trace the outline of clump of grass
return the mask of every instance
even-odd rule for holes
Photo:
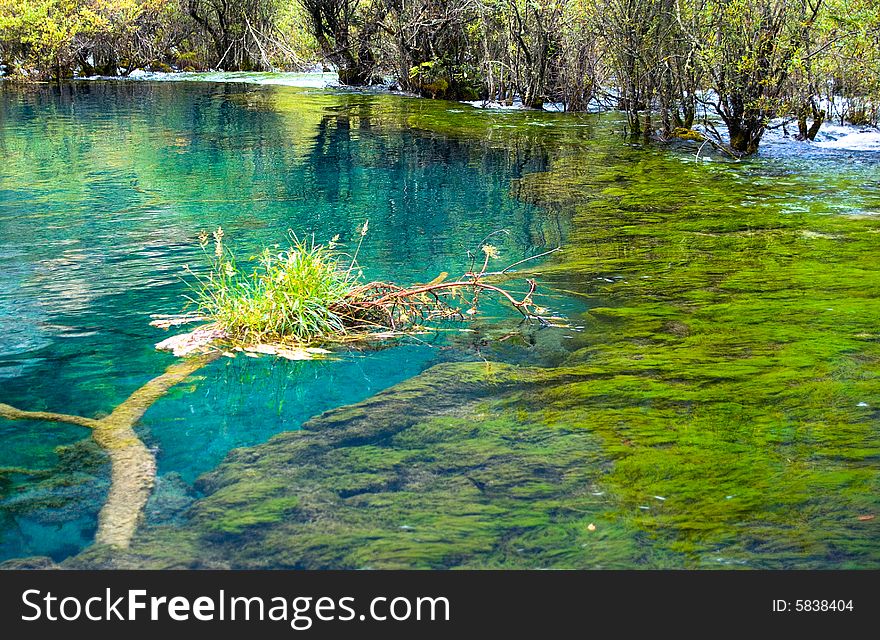
[[[535,319],[547,323],[531,298],[537,284],[528,279],[529,290],[518,299],[505,289],[487,280],[493,277],[503,277],[513,266],[548,253],[521,260],[500,271],[487,272],[490,260],[499,258],[495,246],[481,243],[483,262],[480,271],[475,270],[476,254],[472,254],[470,269],[458,279],[448,280],[445,272],[429,283],[407,286],[377,281],[365,282],[356,258],[369,226],[364,222],[354,255],[349,255],[337,249],[338,236],[325,245],[290,234],[290,245],[285,249],[265,250],[253,260],[250,269],[239,265],[234,253],[224,245],[224,233],[221,227],[213,232],[213,252],[209,246],[212,238],[206,233],[200,234],[200,244],[211,262],[208,274],[201,276],[189,271],[194,276],[193,295],[187,297],[197,308],[196,315],[158,319],[152,324],[166,328],[189,322],[207,320],[212,323],[191,333],[165,340],[156,347],[172,349],[178,356],[207,348],[214,342],[230,342],[245,349],[260,347],[263,353],[278,353],[276,346],[370,340],[375,340],[419,331],[433,321],[464,318],[475,313],[479,294],[485,292],[501,296],[527,320]]]
[[[224,245],[224,231],[220,228],[213,233],[214,247],[210,254],[211,268],[206,276],[198,277],[191,300],[196,304],[199,313],[211,319],[233,339],[250,344],[285,341],[306,344],[346,332],[346,321],[339,312],[342,304],[359,283],[361,272],[354,257],[348,258],[336,250],[335,241],[323,246],[312,240],[301,240],[291,233],[291,246],[279,251],[265,250],[256,257],[256,265],[249,270],[240,266],[233,252]],[[208,236],[203,233],[200,244],[207,250]]]

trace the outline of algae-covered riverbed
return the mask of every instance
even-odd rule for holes
[[[633,145],[621,136],[622,122],[615,116],[480,110],[465,105],[374,93],[238,84],[95,82],[0,89],[0,404],[101,419],[176,359],[153,348],[167,334],[149,326],[149,314],[180,311],[184,266],[199,264],[198,233],[221,225],[245,253],[284,240],[286,230],[354,243],[364,219],[371,221],[360,259],[368,276],[417,283],[468,268],[467,253],[492,231],[505,261],[563,246],[561,251],[520,267],[537,280],[544,305],[569,319],[570,328],[518,329],[516,315],[490,305],[461,332],[454,329],[374,350],[339,351],[332,360],[293,362],[271,358],[222,358],[205,366],[152,405],[134,427],[156,458],[157,478],[129,550],[93,544],[110,481],[109,461],[81,426],[0,419],[0,557],[16,565],[51,561],[77,567],[528,568],[878,568],[880,562],[880,454],[880,153],[824,149],[793,142],[774,142],[749,161],[694,160],[695,149]]]

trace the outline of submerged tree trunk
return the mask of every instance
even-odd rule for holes
[[[149,408],[173,387],[219,356],[218,352],[195,357],[170,365],[164,373],[151,380],[137,390],[104,419],[94,419],[71,415],[39,411],[24,411],[0,402],[0,417],[12,420],[31,420],[49,422],[63,422],[91,429],[93,439],[107,454],[111,462],[111,485],[107,499],[100,512],[95,542],[121,548],[128,548],[155,482],[156,469],[155,456],[139,438],[133,427]]]

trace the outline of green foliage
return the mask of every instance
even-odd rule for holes
[[[318,61],[321,56],[319,45],[307,24],[307,18],[299,2],[283,2],[278,9],[276,20],[276,29],[278,36],[285,46],[281,49],[276,50],[273,56],[273,63],[278,68],[295,67],[305,61]]]
[[[165,0],[92,0],[86,3],[70,2],[66,0],[0,0],[0,56],[17,76],[38,80],[69,77],[78,69],[86,74],[96,72],[115,75],[119,67],[125,73],[165,59],[188,33],[187,25],[176,2]]]
[[[382,22],[387,10],[384,2],[363,2],[356,0],[297,0],[296,4],[302,17],[301,23],[315,43],[321,57],[337,68],[341,84],[364,85],[374,83],[379,66],[376,54]]]
[[[837,117],[841,123],[866,124],[876,125],[880,119],[880,2],[876,0],[832,0],[824,19],[821,23],[823,52],[814,65],[816,77],[820,80],[815,88],[817,93],[826,97],[833,107],[829,117]],[[836,100],[837,95],[846,98],[843,102]]]
[[[335,309],[349,296],[359,280],[361,274],[352,257],[345,265],[342,254],[336,251],[333,243],[323,245],[291,236],[292,245],[281,251],[266,249],[256,258],[257,266],[249,271],[239,265],[234,255],[223,243],[224,234],[221,228],[214,232],[214,251],[210,256],[212,264],[208,275],[198,278],[193,301],[198,305],[199,312],[211,318],[234,339],[249,344],[258,344],[269,341],[291,341],[302,344],[346,333],[345,320]],[[208,239],[205,233],[202,244],[207,249]]]
[[[799,59],[810,54],[814,44],[815,28],[823,7],[822,0],[791,2],[775,0],[707,0],[703,16],[705,37],[711,38],[712,46],[702,45],[698,49],[712,87],[719,96],[716,111],[728,127],[731,147],[738,153],[749,154],[756,151],[766,126],[772,118],[784,113],[786,88]]]
[[[413,0],[409,2],[383,2],[392,35],[386,48],[392,70],[404,88],[428,97],[452,99],[473,98],[479,91],[478,71],[475,62],[478,56],[479,39],[474,39],[471,26],[478,17],[477,4],[466,0],[443,2],[436,0]]]
[[[437,0],[296,0],[87,0],[0,0],[0,61],[16,76],[41,80],[84,74],[126,74],[138,68],[154,70],[220,68],[231,70],[298,68],[320,61],[336,69],[343,84],[364,85],[392,75],[404,89],[438,99],[483,99],[509,104],[518,98],[526,107],[539,108],[548,102],[560,103],[568,110],[584,110],[597,105],[626,112],[631,134],[669,139],[677,128],[691,129],[700,119],[707,130],[720,119],[728,130],[709,137],[738,156],[755,152],[771,119],[797,119],[801,137],[813,137],[826,118],[857,124],[877,124],[880,107],[880,0],[457,0],[443,3]],[[718,99],[700,100],[709,89]]]
[[[46,77],[54,73],[61,74],[68,71],[75,58],[75,39],[79,34],[87,32],[91,26],[88,14],[76,3],[63,0],[0,0],[0,41],[2,45],[2,58],[6,64],[13,65],[14,70],[22,74]]]
[[[309,52],[308,44],[294,38],[288,43],[289,26],[296,12],[280,9],[282,3],[275,0],[240,0],[233,3],[195,0],[88,0],[84,3],[67,0],[0,0],[0,59],[19,77],[40,80],[69,77],[76,72],[87,75],[94,73],[107,75],[126,74],[138,68],[170,69],[170,65],[195,68],[223,65],[227,69],[271,68],[302,65],[299,52]]]
[[[411,68],[408,75],[409,83],[421,93],[429,96],[433,98],[441,97],[445,97],[450,87],[450,79],[448,74],[442,64],[437,61],[432,60],[423,62]]]

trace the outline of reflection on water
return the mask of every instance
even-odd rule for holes
[[[44,409],[90,416],[106,414],[141,384],[163,370],[172,358],[152,348],[165,335],[148,326],[149,314],[179,312],[186,288],[181,280],[184,264],[199,268],[198,232],[222,225],[243,258],[285,238],[289,229],[325,241],[337,233],[348,242],[367,218],[372,229],[360,253],[367,277],[426,282],[441,272],[465,269],[468,249],[493,230],[507,229],[501,249],[516,258],[559,241],[557,232],[534,221],[535,207],[511,199],[508,184],[520,169],[517,155],[384,125],[389,113],[401,118],[400,105],[414,100],[234,85],[123,83],[87,83],[0,91],[0,147],[5,159],[0,181],[0,324],[4,337],[0,351],[0,401],[35,410]],[[154,407],[143,420],[144,438],[158,449],[159,474],[176,473],[188,482],[218,463],[231,448],[261,442],[319,412],[364,398],[425,368],[443,354],[428,345],[416,343],[392,349],[344,354],[335,360],[303,363],[221,359]],[[83,534],[69,535],[72,509],[17,515],[0,536],[0,556],[48,554],[61,558],[86,540],[101,501],[83,489],[76,520]],[[51,468],[58,462],[54,448],[86,437],[74,427],[0,421],[0,467]]]
[[[270,565],[282,550],[291,566],[325,566],[343,557],[358,566],[484,566],[878,566],[876,530],[880,476],[878,294],[880,290],[878,154],[846,152],[771,139],[758,157],[738,164],[691,150],[646,148],[624,141],[617,116],[482,111],[456,104],[383,95],[238,85],[97,82],[23,91],[0,88],[0,144],[6,160],[0,179],[0,403],[92,416],[107,412],[173,360],[152,347],[164,335],[147,326],[148,314],[179,311],[184,264],[198,265],[197,231],[222,225],[244,256],[285,237],[287,230],[350,242],[366,218],[371,230],[361,254],[368,276],[418,282],[467,268],[467,251],[495,229],[503,256],[517,258],[562,244],[565,249],[536,266],[547,303],[584,330],[547,331],[508,341],[509,316],[489,306],[492,325],[317,363],[220,358],[148,411],[139,432],[157,450],[160,478],[147,512],[148,524],[172,522],[208,538],[219,558],[235,554],[242,530],[267,544],[250,544],[256,566]],[[290,453],[277,438],[243,471],[245,456],[219,469],[216,478],[246,485],[244,491],[195,496],[192,481],[218,465],[230,449],[262,443],[326,410],[362,400],[439,362],[484,358],[552,368],[523,368],[484,399],[429,386],[438,400],[473,412],[474,418],[428,417],[412,431],[370,445],[328,445],[324,455],[356,466],[295,472],[275,463]],[[106,486],[106,466],[74,426],[0,422],[0,465],[54,470],[50,477],[1,476],[0,556],[70,555],[89,543]],[[375,508],[387,510],[389,530],[365,528],[355,499],[325,510],[340,532],[333,541],[310,520],[281,519],[278,492],[293,491],[277,475],[313,484],[318,493],[368,483]],[[430,523],[437,546],[400,538],[400,514]],[[396,459],[455,478],[423,486],[390,464]],[[285,525],[314,541],[310,551],[291,551]],[[362,538],[371,544],[369,558],[344,546]],[[198,518],[219,510],[229,517],[213,525]],[[384,409],[407,412],[404,392]],[[394,428],[395,415],[376,415]]]

